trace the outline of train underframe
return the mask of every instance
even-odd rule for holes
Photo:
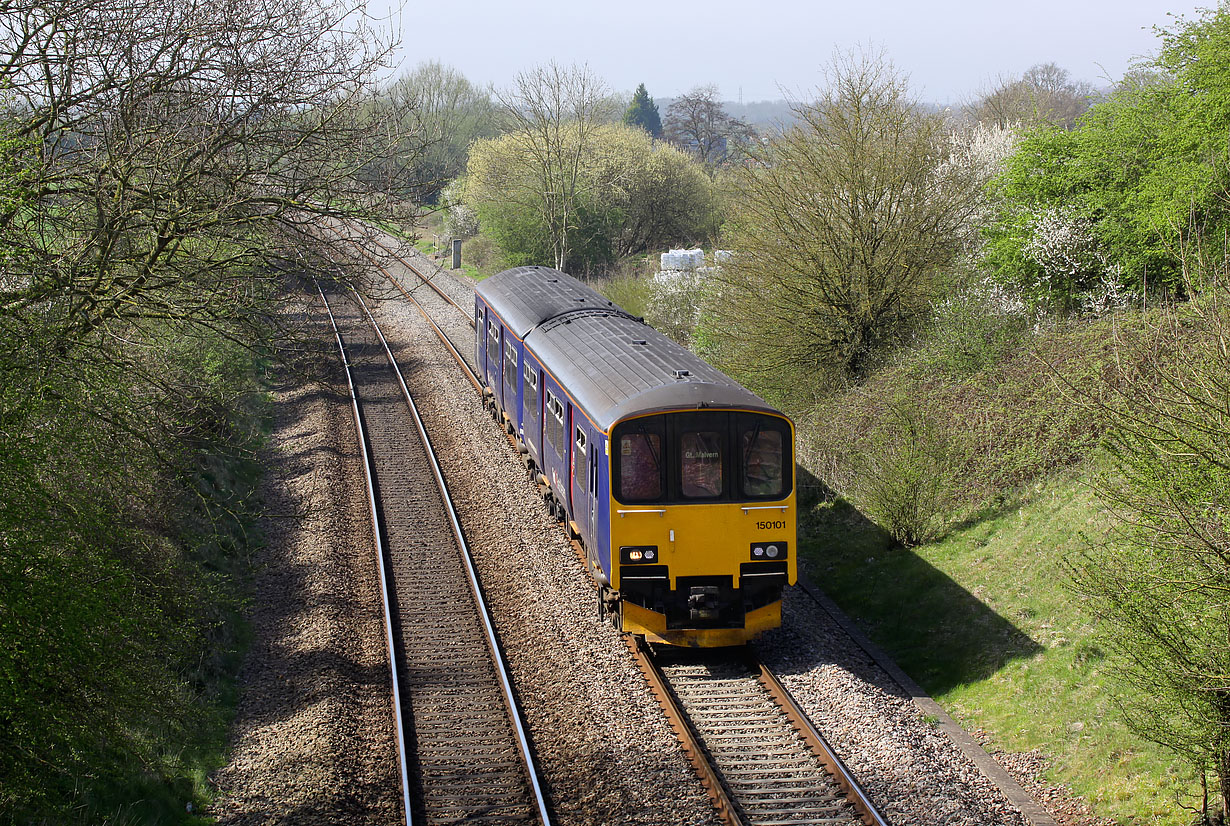
[[[679,577],[672,590],[669,580],[637,577],[642,571],[623,576],[620,591],[601,585],[601,611],[608,613],[621,631],[644,636],[648,641],[688,647],[719,647],[745,644],[761,633],[781,625],[781,590],[787,578],[784,568],[780,573],[759,572],[752,577],[742,576],[739,589],[732,586],[732,576],[707,576]]]

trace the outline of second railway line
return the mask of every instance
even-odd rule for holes
[[[386,601],[402,735],[410,823],[492,822],[532,824],[550,822],[512,693],[479,590],[432,451],[402,377],[360,298],[334,293],[332,302],[322,293],[337,331],[356,399],[356,412],[366,436],[365,454],[370,461],[375,523],[388,583]]]

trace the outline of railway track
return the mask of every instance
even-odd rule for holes
[[[342,222],[342,228],[332,227],[335,233],[352,243],[359,254],[381,273],[388,282],[405,298],[418,307],[424,316],[447,342],[455,357],[467,364],[472,382],[476,366],[473,362],[474,298],[473,287],[464,284],[441,269],[430,275],[409,259],[401,255],[398,249],[382,241],[376,231],[368,232],[350,222]],[[386,263],[403,269],[410,274],[410,285]],[[377,247],[378,253],[372,251],[369,246]]]
[[[352,389],[355,416],[368,475],[372,518],[378,540],[398,725],[407,823],[440,824],[453,823],[550,824],[549,816],[532,755],[481,590],[440,470],[406,383],[370,313],[358,297],[331,298],[320,292],[330,316]]]
[[[736,826],[785,826],[789,824],[861,824],[881,826],[888,824],[853,777],[775,677],[748,651],[703,651],[649,646],[639,639],[628,643],[726,823]]]
[[[726,823],[742,826],[777,826],[781,824],[865,824],[876,826],[887,823],[828,745],[769,671],[741,654],[663,650],[655,656],[643,642],[629,639],[630,646]],[[426,317],[472,382],[476,382],[465,342],[453,341],[437,322],[441,312],[471,321],[469,312],[450,300],[451,311],[437,300],[420,301],[417,286],[431,285],[438,298],[444,291],[410,262],[379,241],[373,241],[421,281],[409,290],[400,279],[359,244],[355,246]]]

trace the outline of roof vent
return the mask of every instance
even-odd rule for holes
[[[632,339],[631,342],[632,345],[636,345],[643,346],[647,345],[647,340],[641,339]]]
[[[673,370],[673,377],[676,379],[683,379],[688,377],[692,374],[687,370]]]

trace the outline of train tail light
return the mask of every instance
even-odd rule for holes
[[[753,560],[781,560],[787,557],[788,546],[786,542],[782,541],[764,541],[751,544],[750,558]]]

